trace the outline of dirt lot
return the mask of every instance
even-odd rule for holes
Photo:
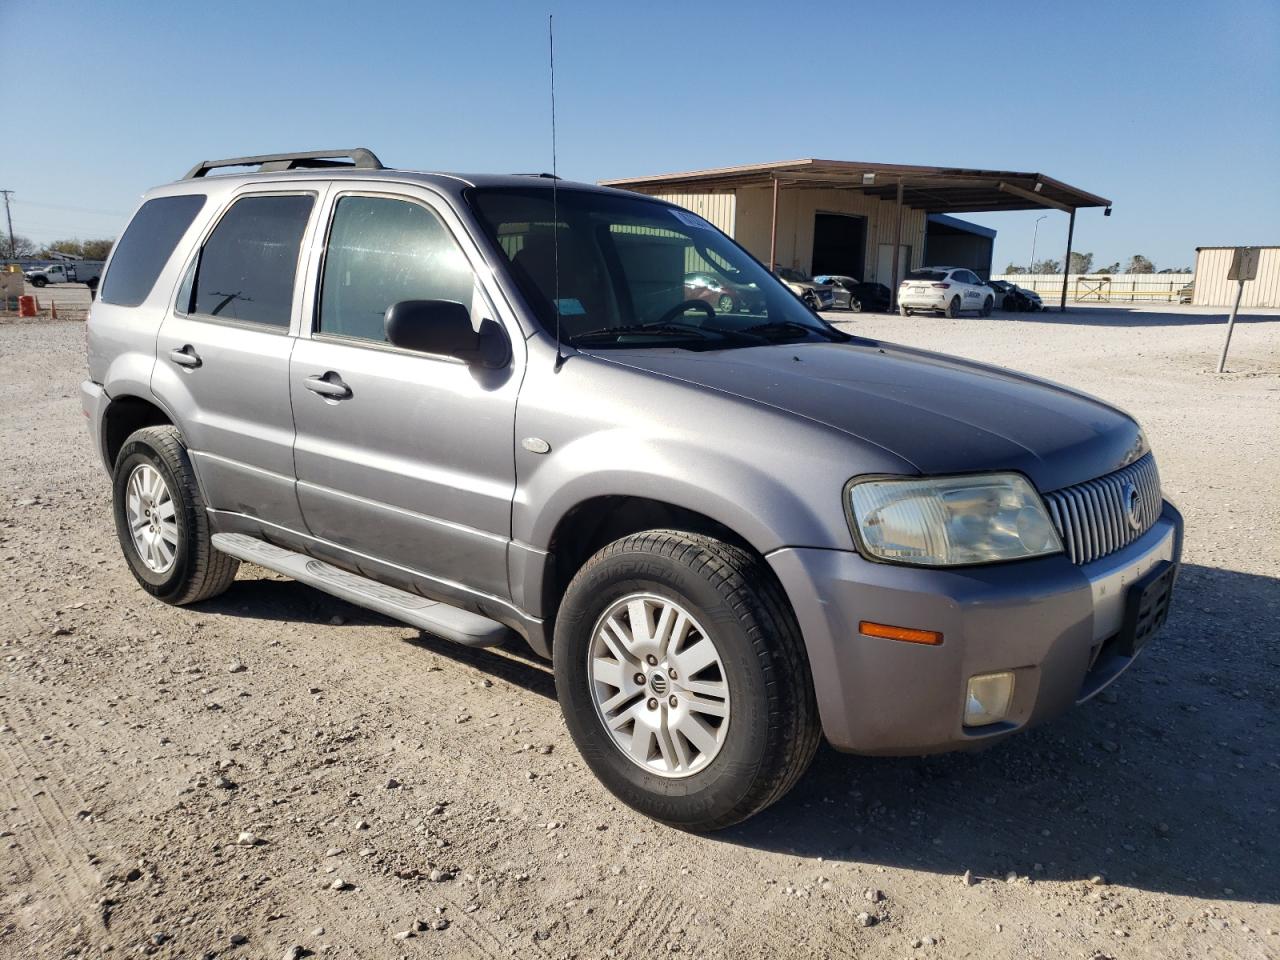
[[[654,957],[1280,957],[1280,318],[1240,323],[1228,375],[1213,375],[1222,321],[1193,312],[1093,311],[1031,320],[858,317],[852,330],[1018,367],[1081,387],[1129,409],[1146,423],[1168,491],[1188,516],[1186,562],[1171,623],[1136,667],[1104,695],[1065,718],[983,753],[908,760],[862,759],[824,751],[792,795],[750,823],[710,838],[684,835],[645,821],[610,799],[579,762],[560,721],[549,670],[515,649],[473,653],[246,566],[229,594],[194,609],[172,609],[146,599],[125,570],[111,525],[106,477],[88,449],[75,386],[84,374],[82,324],[0,325],[0,657],[0,958],[117,955],[261,957]]]

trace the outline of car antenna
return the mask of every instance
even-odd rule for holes
[[[556,351],[555,372],[559,370],[566,359],[562,352],[561,339],[561,312],[558,240],[559,232],[558,207],[558,188],[556,138],[556,112],[554,56],[554,15],[549,13],[548,23],[551,107],[552,186],[553,212],[552,232],[553,244],[554,272],[553,290],[554,296]]]

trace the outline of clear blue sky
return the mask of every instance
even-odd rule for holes
[[[556,14],[560,173],[584,180],[802,157],[1038,170],[1114,200],[1114,216],[1086,210],[1078,217],[1076,246],[1104,263],[1141,252],[1161,267],[1191,264],[1195,245],[1280,244],[1280,5],[1274,1],[1071,4],[838,3],[802,4],[651,2],[448,3],[98,2],[22,3],[0,0],[7,143],[0,155],[0,186],[16,190],[15,229],[38,240],[115,235],[142,190],[178,177],[199,158],[366,144],[392,165],[438,170],[529,171],[550,168],[546,13]],[[995,267],[1028,260],[1035,213],[972,216],[999,230]],[[1040,227],[1038,254],[1062,257],[1067,217],[1054,211]]]

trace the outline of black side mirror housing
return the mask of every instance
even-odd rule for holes
[[[470,365],[496,369],[507,365],[510,358],[510,346],[500,325],[492,319],[483,319],[478,331],[474,328],[468,308],[456,301],[440,300],[408,300],[395,303],[387,309],[384,319],[384,329],[389,343],[399,348],[455,358]]]

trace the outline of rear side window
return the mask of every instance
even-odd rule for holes
[[[300,244],[315,199],[311,195],[266,195],[240,198],[223,216],[203,247],[192,279],[189,302],[190,313],[287,329],[289,325]]]
[[[100,295],[102,302],[128,307],[137,306],[146,299],[179,240],[205,203],[206,197],[203,193],[154,198],[144,203],[132,220],[116,246],[109,271],[103,280]]]
[[[442,222],[430,211],[416,203],[384,197],[346,196],[339,198],[333,217],[326,253],[317,328],[324,334],[385,342],[384,316],[388,307],[403,300],[434,299],[457,301],[471,308],[474,277],[462,251]]]

